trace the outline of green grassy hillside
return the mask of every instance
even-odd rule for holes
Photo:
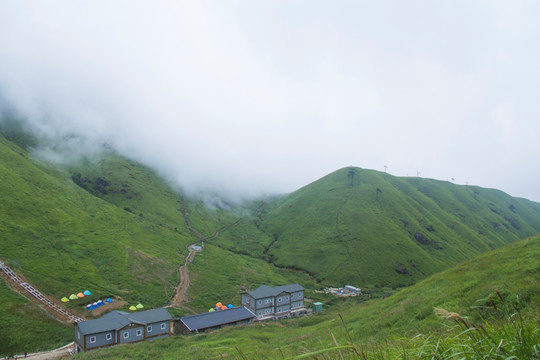
[[[348,283],[361,287],[391,286],[396,287],[406,286],[459,262],[513,241],[538,233],[540,229],[540,204],[512,197],[500,191],[480,188],[475,186],[460,186],[447,182],[417,178],[401,178],[374,171],[355,168],[346,168],[335,172],[291,194],[269,202],[257,209],[254,222],[257,228],[267,236],[244,236],[233,245],[223,242],[223,246],[240,248],[246,253],[264,258],[281,267],[302,269],[319,279],[339,286]]]
[[[0,228],[1,259],[24,276],[44,293],[56,299],[87,289],[95,294],[89,299],[67,303],[67,306],[86,316],[93,316],[82,308],[88,301],[111,296],[119,297],[131,304],[143,303],[147,307],[163,306],[173,296],[178,279],[178,267],[183,264],[188,245],[200,242],[199,235],[187,228],[187,222],[202,235],[210,238],[221,229],[220,237],[229,236],[226,228],[238,220],[237,216],[225,210],[209,211],[203,203],[184,196],[180,192],[173,189],[150,169],[112,153],[98,160],[85,161],[75,166],[59,169],[33,159],[31,154],[38,141],[16,128],[12,131],[0,127]],[[241,286],[258,286],[260,281],[271,283],[292,282],[305,277],[301,274],[280,270],[261,260],[250,259],[209,245],[206,253],[197,256],[193,265],[195,270],[188,295],[193,301],[191,307],[197,311],[207,310],[209,305],[199,294],[235,300]],[[5,287],[0,287],[0,295],[10,310],[1,312],[2,333],[11,335],[0,342],[0,354],[48,349],[73,340],[71,330],[47,317],[39,308]],[[20,334],[32,320],[51,336],[52,341],[45,340],[48,336],[30,333],[24,336]],[[27,336],[33,336],[35,341],[26,341]]]
[[[354,350],[330,351],[324,356],[306,358],[347,359],[459,358],[468,359],[501,357],[504,351],[516,355],[516,359],[534,358],[534,345],[540,342],[540,319],[538,315],[540,299],[540,288],[538,284],[540,273],[540,236],[510,244],[467,261],[431,277],[386,299],[356,305],[350,302],[345,302],[321,313],[303,318],[276,322],[266,322],[241,327],[227,328],[198,336],[180,336],[153,342],[146,342],[131,346],[120,346],[79,355],[80,359],[117,358],[142,359],[159,358],[163,359],[194,358],[216,359],[227,358],[250,359],[278,359],[301,358],[305,354],[331,349],[336,343]],[[488,357],[488,352],[476,357],[474,353],[458,355],[467,346],[467,342],[480,338],[483,345],[494,345],[490,350],[494,352],[499,345],[499,356]],[[435,313],[435,308],[445,308],[448,312],[459,312],[471,329],[464,331],[453,322],[438,317]],[[519,346],[529,347],[529,356],[519,356]],[[513,358],[507,355],[502,358]],[[499,299],[499,293],[504,302]]]
[[[99,159],[89,159],[65,168],[58,168],[35,160],[32,155],[39,141],[13,124],[0,126],[0,258],[24,276],[46,294],[57,299],[88,288],[95,294],[91,300],[111,296],[120,297],[131,304],[141,302],[147,307],[161,306],[171,299],[178,281],[178,267],[183,264],[188,245],[205,240],[206,250],[196,256],[190,267],[189,307],[196,311],[205,311],[216,301],[238,303],[241,290],[254,288],[263,283],[270,285],[298,282],[311,291],[327,284],[341,285],[348,283],[382,293],[386,286],[397,287],[413,283],[462,260],[537,232],[540,227],[540,205],[496,191],[416,178],[398,178],[376,172],[354,168],[340,170],[289,195],[256,201],[240,209],[226,204],[211,210],[200,200],[188,196],[173,188],[149,168],[111,152]],[[0,287],[0,297],[10,307],[0,312],[3,337],[0,342],[0,354],[14,350],[20,352],[47,349],[72,340],[65,326],[51,321],[40,309],[6,287]],[[30,340],[21,334],[31,320],[42,330]],[[69,307],[85,315],[81,302],[68,302]],[[313,294],[314,298],[339,306],[335,299],[329,299]],[[54,341],[44,341],[44,332]]]

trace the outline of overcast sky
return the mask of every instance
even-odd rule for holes
[[[95,144],[108,143],[124,154],[151,166],[189,191],[213,190],[234,196],[293,191],[335,170],[350,165],[383,171],[399,176],[419,176],[497,188],[514,195],[540,201],[540,141],[540,1],[290,1],[44,1],[0,0],[0,97],[42,133],[56,140],[76,133],[81,138],[68,144],[87,154]]]

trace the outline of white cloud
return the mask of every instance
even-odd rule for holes
[[[215,1],[95,1],[89,2],[43,1],[3,2],[0,6],[0,93],[46,135],[57,139],[73,133],[86,137],[84,144],[110,143],[124,153],[150,165],[185,187],[194,190],[214,190],[236,195],[293,190],[343,166],[354,165],[382,170],[385,164],[394,175],[420,175],[444,179],[451,177],[485,186],[498,187],[512,194],[540,200],[540,193],[533,181],[517,180],[514,174],[521,171],[531,179],[540,174],[535,148],[539,111],[535,104],[540,81],[538,40],[540,28],[533,14],[538,13],[538,2],[486,2],[481,0],[454,3],[388,1],[368,3],[349,1],[328,2],[250,1],[223,2]]]

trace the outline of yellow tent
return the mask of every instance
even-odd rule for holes
[[[138,309],[141,309],[145,307],[140,303],[136,305],[137,310]]]
[[[69,297],[70,300],[75,300],[79,298],[75,295],[75,294],[71,294]]]
[[[66,297],[64,297],[60,300],[65,303],[65,302],[69,302],[69,299]]]
[[[132,306],[129,307],[129,310],[134,311],[138,309],[136,307],[132,305]]]

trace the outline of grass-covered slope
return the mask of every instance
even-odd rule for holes
[[[176,268],[182,259],[179,255],[189,241],[188,236],[124,210],[93,196],[75,184],[68,175],[37,163],[22,149],[0,136],[0,177],[2,196],[0,204],[0,226],[2,237],[2,258],[14,268],[21,271],[30,281],[53,296],[59,298],[87,288],[96,293],[121,296],[130,301],[139,301],[151,305],[162,304],[172,295],[171,291],[177,280]]]
[[[345,302],[321,313],[303,318],[276,322],[268,322],[240,327],[228,328],[198,336],[179,336],[158,341],[141,343],[133,346],[119,346],[81,355],[81,359],[115,358],[144,359],[158,358],[165,359],[219,359],[223,358],[254,359],[287,359],[334,347],[336,343],[343,346],[353,344],[364,352],[366,356],[343,349],[341,354],[336,351],[310,358],[351,359],[363,358],[370,359],[435,358],[433,352],[441,358],[499,358],[504,350],[509,352],[518,350],[518,345],[530,346],[530,351],[534,352],[533,346],[540,340],[538,311],[540,300],[540,288],[537,283],[540,273],[540,237],[536,236],[510,244],[467,261],[429,278],[386,299],[359,304]],[[477,356],[473,353],[458,356],[465,344],[455,343],[475,337],[494,343],[491,351],[495,352],[500,343],[499,354],[492,357]],[[443,308],[451,312],[459,312],[469,324],[483,324],[485,331],[481,329],[464,331],[451,327],[455,323],[436,317],[435,308]],[[500,310],[505,307],[511,310],[510,314],[493,310],[491,298]],[[532,343],[524,344],[520,334],[530,336]],[[497,290],[506,302],[501,304]],[[495,333],[494,339],[485,339]]]
[[[293,193],[258,208],[255,223],[267,236],[261,244],[261,237],[244,237],[237,247],[243,245],[245,250],[255,256],[265,257],[279,266],[303,269],[321,279],[340,285],[347,283],[361,287],[372,286],[406,286],[459,262],[508,243],[540,232],[540,204],[512,197],[500,191],[485,189],[474,186],[460,186],[447,182],[417,178],[401,178],[374,171],[345,167]]]
[[[27,299],[10,289],[0,278],[0,357],[6,357],[18,354],[22,354],[26,351],[31,352],[38,349],[46,349],[57,348],[66,344],[73,335],[73,327],[69,325],[62,325],[42,311],[39,307]]]
[[[203,203],[186,197],[171,187],[150,169],[127,159],[111,154],[95,161],[86,161],[60,169],[35,160],[32,155],[39,143],[29,135],[17,129],[10,131],[0,126],[0,252],[0,258],[21,274],[44,293],[56,299],[87,289],[95,293],[91,300],[117,295],[132,304],[142,303],[148,308],[165,305],[173,295],[178,279],[178,267],[183,264],[188,245],[200,242],[200,235],[210,238],[219,231],[219,237],[232,238],[228,230],[240,218],[227,210],[208,211]],[[280,284],[284,282],[304,281],[304,275],[280,270],[261,260],[253,259],[208,245],[206,251],[196,257],[191,269],[192,277],[188,297],[193,301],[189,306],[197,311],[207,310],[215,297],[237,302],[240,288],[258,286],[260,282]],[[0,340],[0,354],[49,349],[59,344],[72,341],[71,330],[47,317],[40,309],[6,287],[0,287],[4,307],[0,313],[2,332],[10,335]],[[89,300],[68,302],[67,306],[87,316],[93,316],[88,312],[84,312],[83,307]],[[21,335],[33,320],[40,331]],[[189,223],[197,232],[187,229]]]

